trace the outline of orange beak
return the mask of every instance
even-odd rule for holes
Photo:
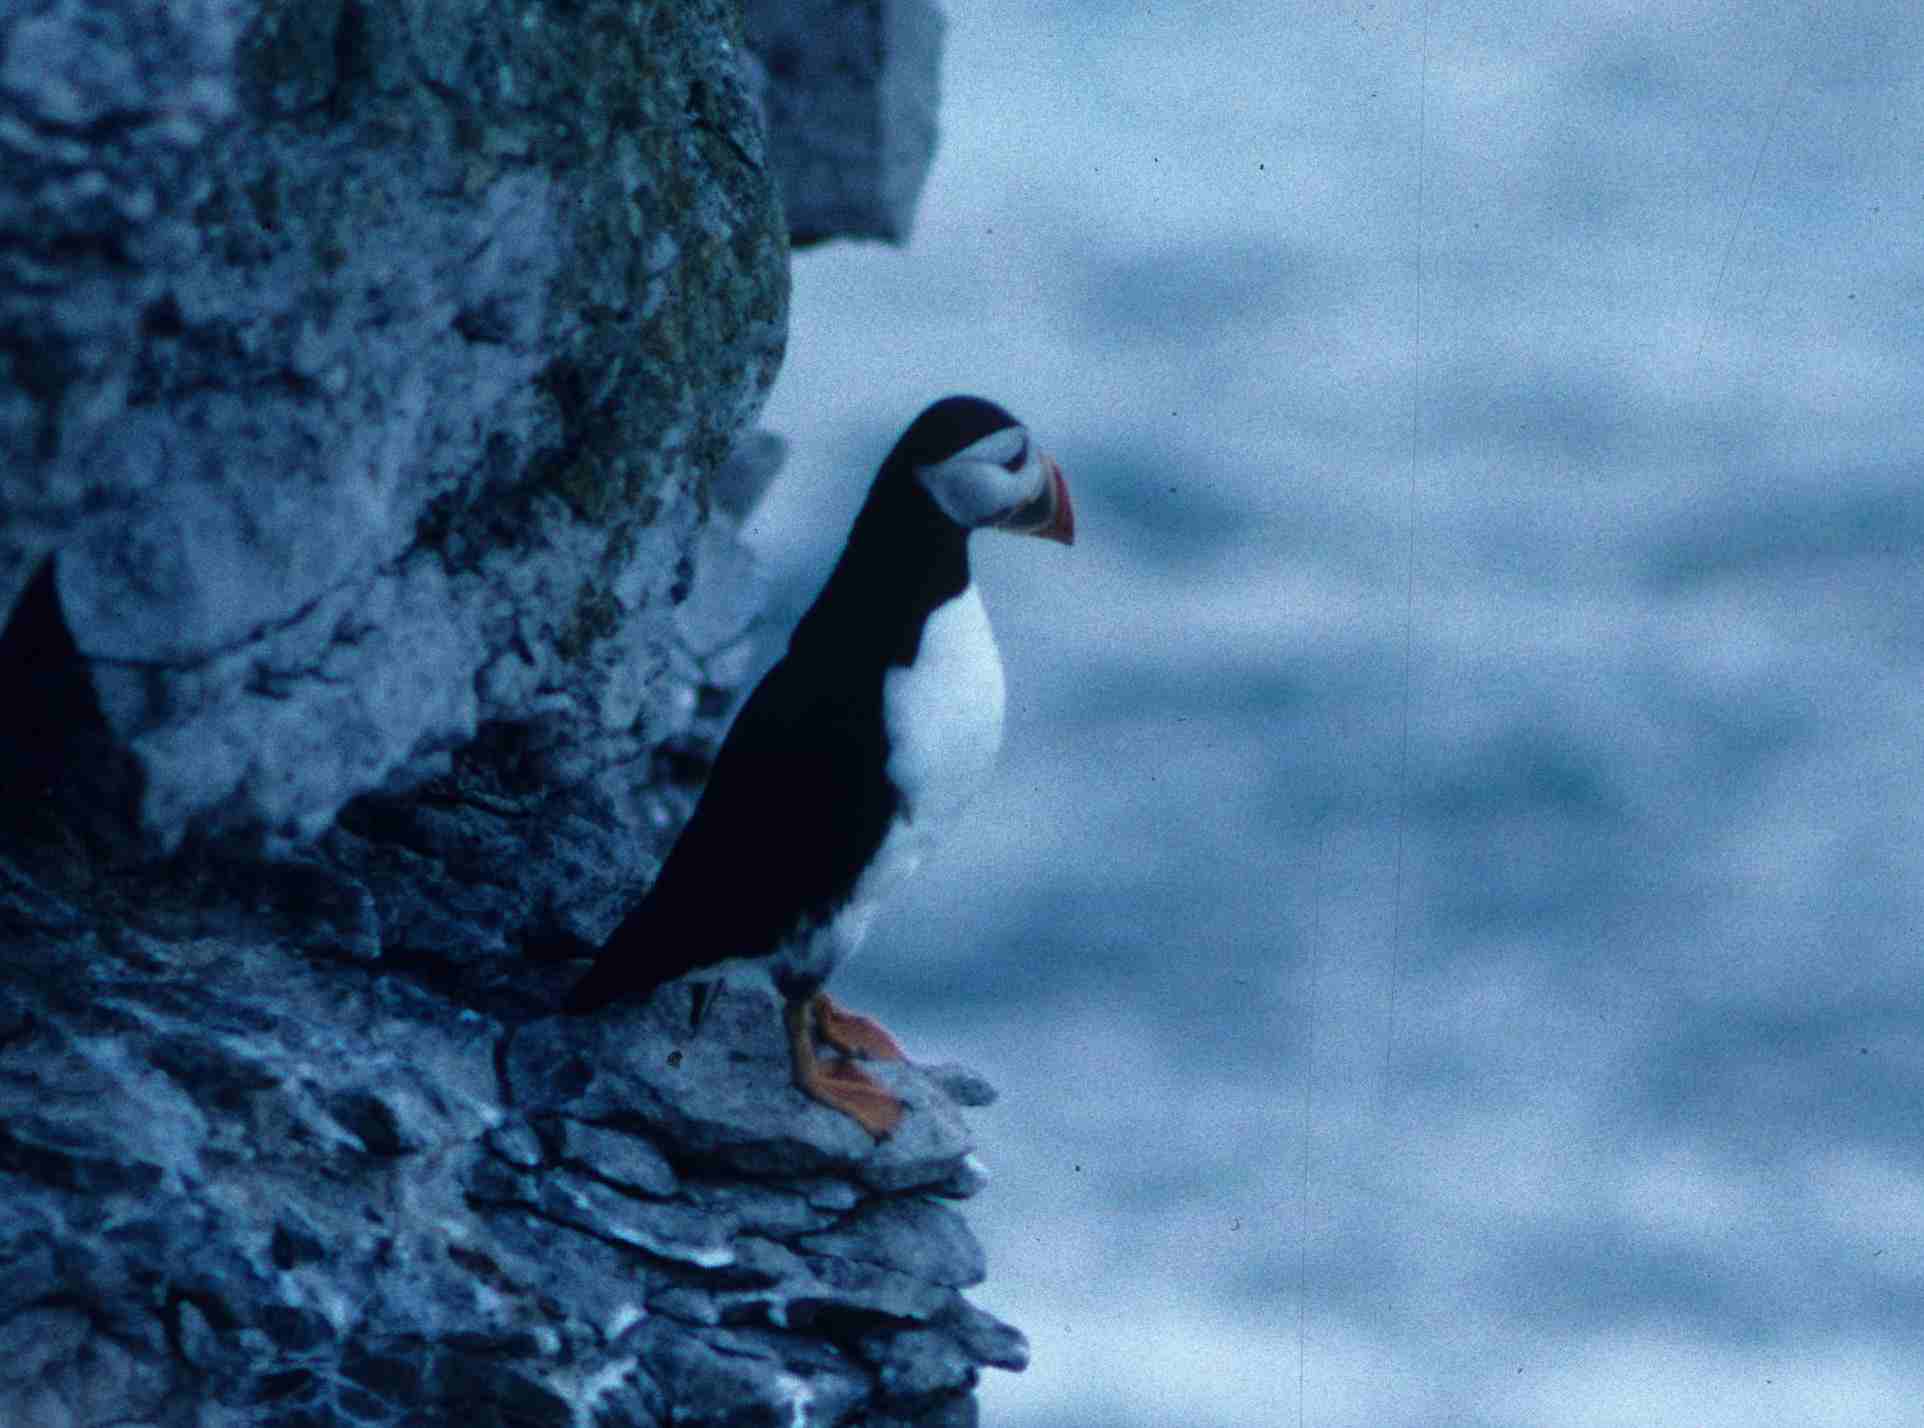
[[[1072,546],[1074,538],[1074,516],[1068,489],[1059,464],[1050,456],[1043,454],[1039,456],[1045,475],[1045,488],[1038,497],[997,523],[999,528],[1016,533],[1034,535]]]

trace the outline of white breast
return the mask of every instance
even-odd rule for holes
[[[889,670],[884,679],[884,725],[891,745],[886,772],[902,796],[904,817],[913,825],[939,825],[954,817],[985,780],[1001,744],[1005,701],[1004,676],[986,611],[973,584],[929,614],[913,664]]]
[[[786,946],[782,955],[791,975],[819,982],[859,946],[878,907],[916,869],[943,828],[957,816],[988,775],[1001,742],[1005,697],[1003,673],[985,610],[973,584],[929,615],[912,666],[887,670],[883,684],[884,727],[890,744],[886,773],[901,795],[901,805],[874,858],[858,879],[847,903],[833,919]]]

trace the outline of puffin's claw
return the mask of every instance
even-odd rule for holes
[[[844,1053],[882,1060],[906,1061],[906,1054],[891,1034],[872,1018],[847,1010],[832,1000],[826,992],[819,992],[814,999],[816,1026],[821,1038]]]
[[[903,1102],[850,1059],[839,1059],[831,1063],[820,1058],[814,1046],[814,1024],[823,999],[820,994],[810,999],[787,1004],[784,1015],[790,1043],[796,1087],[811,1098],[851,1117],[878,1141],[887,1137],[898,1125],[904,1113]],[[866,1018],[850,1018],[871,1028],[892,1048],[894,1041]]]
[[[817,1062],[813,1081],[801,1087],[811,1097],[853,1118],[877,1141],[884,1139],[897,1127],[904,1115],[903,1102],[852,1061],[840,1060],[833,1063]]]

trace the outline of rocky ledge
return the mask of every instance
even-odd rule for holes
[[[979,1080],[955,1068],[880,1067],[911,1110],[884,1144],[791,1089],[776,1005],[746,991],[724,992],[693,1031],[688,994],[671,988],[647,1007],[580,1021],[537,1013],[567,968],[526,970],[527,1016],[485,1015],[379,968],[290,956],[275,895],[213,919],[190,895],[136,887],[144,914],[103,918],[0,867],[0,923],[13,960],[0,1011],[0,1422],[23,1425],[363,1425],[972,1424],[980,1368],[1024,1366],[1024,1340],[962,1297],[985,1274],[982,1252],[953,1206],[985,1183],[957,1108],[991,1099]]]

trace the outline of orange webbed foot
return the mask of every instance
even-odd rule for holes
[[[852,1118],[878,1141],[887,1137],[899,1124],[905,1111],[902,1101],[851,1060],[824,1061],[814,1047],[814,1027],[823,997],[816,997],[786,1005],[785,1014],[797,1087],[811,1098]],[[874,1030],[900,1059],[900,1048],[869,1019],[856,1017],[852,1020]],[[834,1040],[824,1028],[824,1037]]]
[[[814,997],[816,1024],[822,1039],[848,1055],[860,1055],[872,1059],[906,1061],[906,1054],[891,1034],[872,1018],[846,1010],[835,1002],[823,991]]]

